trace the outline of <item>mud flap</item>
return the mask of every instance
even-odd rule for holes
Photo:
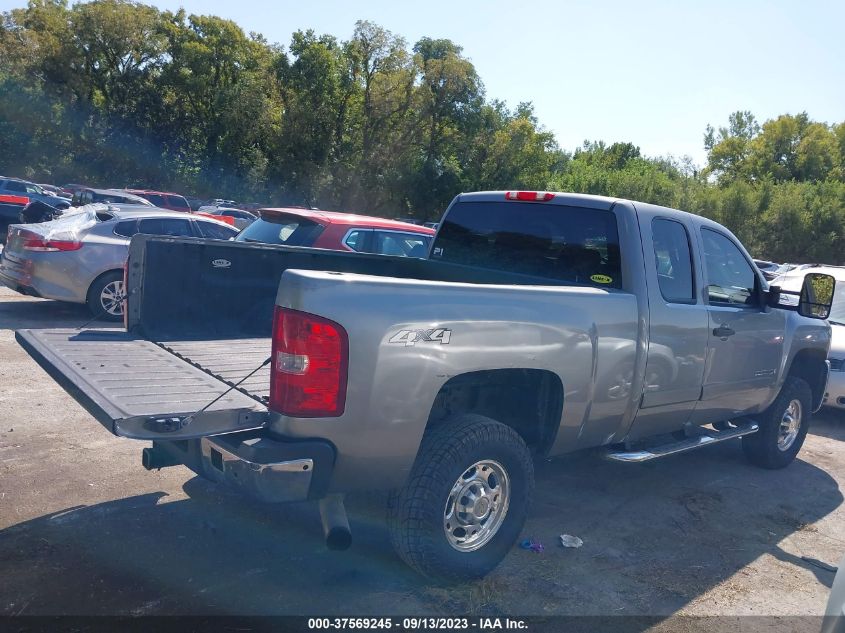
[[[267,419],[267,409],[259,400],[238,390],[181,358],[159,345],[121,330],[92,330],[53,329],[49,330],[18,330],[16,340],[62,387],[113,434],[134,439],[159,440],[188,439],[263,427]],[[201,413],[195,413],[219,397],[217,401]]]

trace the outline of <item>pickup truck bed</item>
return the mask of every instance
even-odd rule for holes
[[[534,277],[415,259],[304,248],[137,235],[131,243],[128,271],[128,330],[20,330],[16,338],[57,382],[81,401],[91,414],[114,434],[137,439],[182,440],[261,427],[267,422],[270,385],[270,358],[272,317],[281,275],[290,268],[365,273],[377,272],[401,278],[522,284],[538,283]],[[90,369],[93,362],[101,364],[95,372]],[[224,394],[205,411],[198,411]]]

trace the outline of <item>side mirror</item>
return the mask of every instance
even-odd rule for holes
[[[810,273],[805,276],[798,305],[798,313],[807,317],[819,319],[828,319],[834,295],[835,279],[830,275],[818,273]]]

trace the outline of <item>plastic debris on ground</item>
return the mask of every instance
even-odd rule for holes
[[[563,547],[570,548],[580,548],[583,544],[583,540],[579,537],[566,534],[559,535],[560,542]]]
[[[536,553],[540,553],[544,551],[545,548],[541,542],[532,538],[523,540],[520,544],[520,547],[523,549],[532,551]]]

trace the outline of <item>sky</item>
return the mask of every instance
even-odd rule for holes
[[[227,0],[146,0],[159,8],[216,15],[236,21],[244,30],[261,33],[270,41],[288,46],[292,32],[309,28],[348,40],[358,19],[370,20],[405,38],[410,46],[423,36],[453,39],[474,64],[485,85],[487,98],[504,100],[512,107],[523,101],[533,101],[539,122],[555,134],[561,148],[572,151],[586,140],[632,141],[647,155],[691,156],[698,165],[705,163],[703,136],[706,124],[725,125],[730,112],[749,109],[761,121],[786,113],[807,112],[812,119],[831,123],[845,121],[845,6],[843,0],[749,0],[667,1],[437,0],[418,2],[376,0],[365,2],[330,0],[293,1]],[[23,1],[0,0],[0,10],[22,5]]]

